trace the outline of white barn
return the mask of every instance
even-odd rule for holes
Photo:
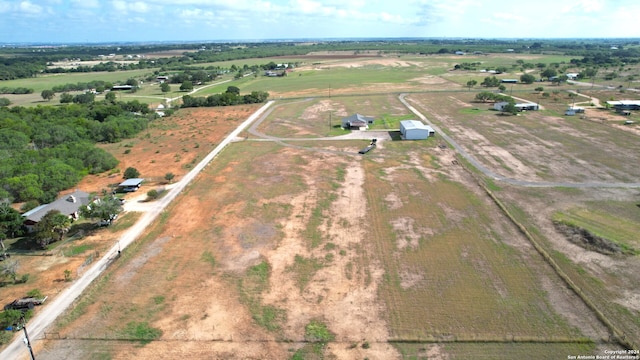
[[[431,127],[419,121],[415,120],[404,120],[400,122],[400,131],[403,139],[408,140],[413,140],[426,139],[430,136],[434,136],[435,132]]]

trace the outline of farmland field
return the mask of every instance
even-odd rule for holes
[[[464,87],[468,79],[482,79],[478,72],[449,71],[461,58],[450,56],[410,56],[323,60],[302,66],[283,78],[249,77],[231,83],[245,91],[268,91],[276,101],[266,116],[221,153],[157,220],[49,330],[47,339],[37,342],[38,358],[120,359],[129,358],[368,359],[479,358],[565,358],[569,355],[594,355],[640,342],[640,294],[634,284],[640,283],[638,253],[603,254],[571,241],[554,224],[560,219],[638,251],[638,189],[638,127],[621,125],[620,117],[607,110],[591,108],[584,118],[561,116],[573,99],[567,96],[568,85],[554,86],[559,92],[548,98],[528,85],[516,86],[512,95],[541,104],[544,109],[507,117],[491,110],[492,104],[473,101],[478,89]],[[233,107],[239,110],[185,109],[153,125],[147,135],[104,147],[122,161],[121,167],[135,165],[157,181],[170,170],[180,177],[255,107]],[[404,92],[408,102],[482,165],[503,178],[489,178],[439,135],[424,141],[397,141],[399,121],[417,117],[398,98]],[[376,117],[370,133],[339,129],[340,119],[355,113]],[[518,55],[465,58],[492,66],[513,65]],[[379,137],[377,147],[363,157],[356,152],[368,143],[369,133]],[[103,187],[111,181],[106,175],[86,179],[82,186]],[[595,89],[581,92],[605,99],[617,93]],[[525,60],[560,62],[568,59],[539,55]],[[226,83],[195,95],[224,91]]]

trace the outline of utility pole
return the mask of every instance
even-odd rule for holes
[[[35,360],[35,358],[30,341],[27,331],[26,326],[26,321],[23,316],[21,319],[23,324],[23,329],[25,336],[25,340],[24,338],[25,343],[29,349],[30,355],[31,360]]]

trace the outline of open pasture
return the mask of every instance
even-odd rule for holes
[[[544,110],[524,112],[514,116],[504,116],[492,109],[493,104],[475,102],[473,93],[429,93],[425,94],[413,94],[408,97],[426,117],[441,127],[478,160],[501,175],[511,178],[530,181],[549,181],[562,183],[615,182],[635,182],[640,175],[640,171],[633,160],[640,152],[636,134],[625,129],[574,117],[559,117]],[[544,108],[548,103],[540,100],[535,94],[518,94],[518,96],[540,103]]]
[[[433,139],[415,142],[384,141],[371,157],[355,155],[356,140],[315,142],[311,139],[286,146],[273,142],[248,140],[230,145],[197,179],[135,247],[124,252],[127,260],[116,264],[82,301],[62,319],[57,332],[69,339],[87,339],[75,350],[84,355],[106,353],[115,358],[125,356],[171,358],[193,354],[195,344],[203,343],[197,353],[220,357],[233,356],[281,359],[302,353],[319,358],[400,358],[405,350],[393,343],[417,342],[428,348],[438,341],[505,343],[517,349],[506,354],[524,354],[533,342],[552,342],[555,350],[565,353],[592,348],[582,342],[607,335],[575,296],[566,290],[552,271],[460,166],[451,163],[456,158],[451,149],[441,149]],[[316,105],[312,101],[281,105],[282,113],[272,113],[263,123],[266,134],[271,135],[269,123],[279,121],[288,110],[294,115]],[[326,328],[327,346],[313,346],[310,326],[315,329]],[[65,353],[64,348],[51,343],[50,359]],[[124,344],[117,339],[141,340],[147,345]],[[149,340],[133,328],[155,335]]]
[[[614,300],[607,313],[629,334],[639,334],[637,294],[628,284],[637,284],[637,258],[611,259],[573,246],[553,230],[550,219],[555,210],[577,215],[581,205],[598,206],[613,198],[625,200],[624,206],[614,206],[614,214],[632,210],[632,190],[583,190],[564,186],[576,182],[636,182],[637,136],[632,131],[586,119],[559,117],[571,99],[561,92],[547,99],[527,88],[514,88],[514,96],[541,103],[546,109],[517,116],[501,116],[487,104],[472,102],[478,89],[469,91],[464,85],[470,74],[447,71],[460,61],[474,61],[471,57],[437,56],[388,59],[342,59],[300,68],[283,78],[249,77],[203,91],[219,92],[234,84],[244,93],[254,90],[267,91],[278,101],[266,119],[219,155],[131,249],[60,319],[54,331],[65,341],[44,341],[40,358],[162,358],[199,357],[276,359],[297,358],[363,358],[378,359],[444,357],[529,358],[533,352],[547,358],[565,358],[570,354],[592,354],[617,346],[600,320],[565,283],[479,185],[477,173],[463,169],[464,161],[437,136],[425,141],[381,141],[373,152],[363,156],[355,154],[367,137],[328,140],[316,138],[349,134],[338,127],[341,117],[357,112],[377,119],[373,129],[395,129],[400,119],[415,118],[398,100],[399,92],[410,92],[406,99],[481,162],[495,172],[517,180],[558,182],[553,189],[530,189],[488,180],[489,186],[550,251],[563,270],[601,307]],[[210,109],[184,109],[177,112],[178,122],[157,121],[149,134],[108,147],[121,158],[121,167],[134,165],[156,180],[170,170],[179,177],[250,111],[248,107],[234,115],[218,114]],[[509,64],[519,57],[485,57],[496,64]],[[544,57],[524,58],[531,62],[552,61]],[[94,177],[96,186],[114,179]],[[586,224],[601,216],[579,218]]]

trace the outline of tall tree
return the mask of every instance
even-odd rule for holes
[[[528,74],[524,74],[520,76],[520,81],[526,84],[532,84],[536,79],[534,75]]]
[[[41,247],[44,248],[50,243],[61,240],[66,232],[67,233],[71,224],[71,220],[68,216],[61,213],[57,210],[51,210],[35,225],[35,236],[36,240]]]
[[[165,82],[163,82],[160,86],[162,92],[165,93],[169,92],[171,91],[171,87],[169,83]]]
[[[104,221],[109,222],[118,214],[123,210],[120,200],[110,195],[104,195],[103,197],[85,206],[80,209],[80,214],[85,217],[93,219],[98,219]]]
[[[50,101],[55,95],[54,91],[49,89],[46,89],[41,92],[41,97],[45,100]]]
[[[557,76],[557,71],[553,68],[548,68],[543,71],[542,70],[541,76],[548,79],[553,77],[556,76]]]
[[[466,84],[469,89],[469,90],[475,86],[476,84],[477,86],[477,81],[475,80],[471,80],[466,83]]]
[[[14,209],[6,203],[2,203],[0,206],[0,241],[5,238],[12,238],[19,234],[24,220],[20,213]]]
[[[140,176],[140,172],[137,169],[132,167],[128,167],[125,171],[123,175],[123,177],[124,179],[137,178]]]
[[[180,87],[180,90],[183,91],[189,91],[193,90],[193,83],[189,80],[185,80]]]

